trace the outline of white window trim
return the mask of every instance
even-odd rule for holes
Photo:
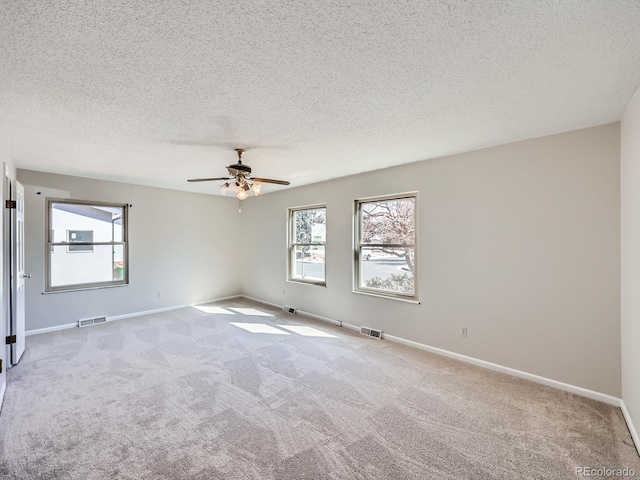
[[[57,293],[81,290],[86,290],[124,286],[129,284],[128,230],[128,204],[103,202],[96,201],[53,198],[46,198],[45,205],[46,209],[45,214],[45,285],[44,294]],[[76,242],[81,245],[85,244],[94,246],[98,245],[123,245],[124,278],[122,280],[114,281],[81,283],[77,284],[56,286],[51,286],[51,258],[53,246],[69,246],[68,242],[52,242],[51,216],[52,204],[61,203],[80,205],[117,207],[122,208],[122,227],[123,237],[121,242]]]
[[[354,212],[353,216],[354,222],[353,249],[353,288],[352,293],[367,295],[376,297],[396,300],[416,304],[420,304],[418,297],[418,247],[419,243],[418,232],[418,207],[419,201],[418,192],[406,192],[402,193],[360,198],[354,200]],[[360,204],[378,201],[396,200],[404,198],[414,198],[414,203],[415,243],[412,245],[414,249],[414,293],[411,295],[360,286],[361,269],[360,254],[360,250],[365,244],[361,244],[361,213]]]
[[[308,244],[294,243],[295,227],[293,220],[295,212],[323,208],[327,210],[326,204],[316,204],[288,208],[287,226],[288,230],[287,235],[287,281],[289,282],[326,287],[326,260],[327,256],[326,233],[324,242],[313,242]],[[320,280],[306,279],[293,276],[295,265],[295,247],[300,245],[319,245],[324,246],[325,256],[325,261],[323,266],[324,270],[324,281]]]

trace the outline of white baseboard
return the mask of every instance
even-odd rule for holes
[[[334,324],[334,325],[350,329],[356,331],[360,331],[360,327],[347,323],[339,321],[325,317],[314,314],[309,312],[298,310],[298,314],[304,315],[309,317]]]
[[[186,304],[170,306],[162,308],[136,312],[120,315],[106,317],[108,322],[147,315],[155,314],[200,305],[227,300],[240,297],[240,295],[233,295],[231,296],[223,297],[204,301],[192,304]]]
[[[159,313],[200,305],[227,300],[240,297],[240,295],[234,295],[230,296],[207,300],[193,304],[188,304],[178,305],[143,311],[134,312],[126,314],[111,316],[107,316],[107,322],[115,321],[130,318]],[[66,324],[39,329],[30,330],[25,332],[25,336],[29,336],[78,327],[78,322]]]
[[[636,429],[630,414],[623,399],[622,399],[620,407],[622,411],[624,418],[626,422],[635,445],[639,455],[640,455],[640,437]]]
[[[78,326],[78,321],[73,323],[66,324],[43,328],[39,329],[29,330],[25,332],[25,336],[30,336],[35,335],[52,332],[62,330],[73,328]]]
[[[330,323],[336,326],[345,327],[354,330],[359,330],[359,327],[329,318],[321,316],[308,312],[300,310],[296,310],[296,313],[302,315]],[[242,298],[273,307],[280,310],[284,307],[281,305],[245,295],[240,295]]]
[[[431,346],[383,333],[383,338],[406,345],[471,364],[510,375],[544,385],[609,404],[618,407],[621,405],[621,399],[610,395],[576,386],[530,373],[490,362]]]
[[[354,330],[359,331],[359,327],[346,323],[329,318],[321,316],[308,312],[300,310],[296,310],[297,314],[303,315],[312,318],[327,322],[332,324],[336,326],[345,327]],[[281,305],[245,295],[240,295],[240,297],[259,303],[273,307],[280,310],[284,307]]]
[[[156,309],[134,312],[120,315],[108,316],[107,318],[107,322],[117,321],[120,320],[142,316],[147,315],[155,314],[169,311],[176,310],[188,307],[190,305],[176,305]]]
[[[256,298],[245,295],[237,295],[240,297],[259,303],[273,307],[278,309],[282,309],[283,306]]]
[[[620,407],[622,400],[616,397],[544,377],[486,361],[464,355],[428,345],[383,333],[383,338],[391,341],[409,346],[464,362],[524,379],[589,398]],[[309,313],[298,310],[298,313],[304,315],[317,319],[330,322],[338,326],[343,326],[355,330],[359,330],[359,327],[332,319]],[[265,302],[255,298],[242,295],[244,297],[255,301],[273,306],[277,308],[281,308],[281,306],[269,302]]]

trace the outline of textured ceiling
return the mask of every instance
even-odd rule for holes
[[[187,184],[187,178],[225,175],[225,165],[235,162],[234,146],[247,148],[245,159],[257,176],[290,180],[294,186],[493,145],[617,121],[640,83],[640,4],[638,0],[523,1],[326,0],[275,2],[260,0],[209,1],[118,1],[0,0],[0,121],[16,167],[217,194],[217,184]],[[268,186],[266,192],[285,188]]]

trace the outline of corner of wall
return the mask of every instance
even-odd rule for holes
[[[640,299],[637,294],[640,284],[640,187],[640,125],[640,88],[634,95],[621,121],[620,145],[621,217],[621,359],[623,412],[640,453],[640,441],[637,428],[640,424],[640,351]]]

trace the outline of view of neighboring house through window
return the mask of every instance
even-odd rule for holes
[[[326,212],[326,206],[307,207],[293,208],[289,210],[289,280],[305,282],[320,285],[325,285]]]
[[[93,231],[86,231],[68,230],[67,241],[70,245],[66,248],[68,252],[72,252],[93,251],[93,245],[84,243],[93,242]],[[80,245],[72,245],[75,243],[80,243]]]
[[[355,282],[355,290],[363,292],[395,297],[415,299],[416,295],[415,279],[416,275],[416,194],[406,194],[404,195],[381,197],[356,201]]]
[[[48,199],[47,204],[47,227],[46,292],[128,284],[127,259],[127,205]]]

